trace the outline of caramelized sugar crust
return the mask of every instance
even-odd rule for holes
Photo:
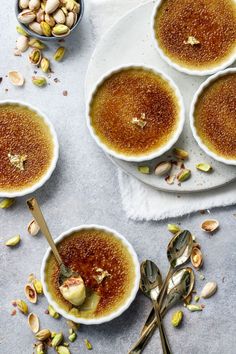
[[[97,90],[93,98],[90,111],[91,122],[95,132],[106,145],[113,150],[128,155],[137,155],[145,153],[161,147],[171,138],[176,128],[178,123],[180,107],[174,91],[167,81],[150,70],[146,70],[141,68],[129,68],[113,74],[104,81]],[[132,123],[132,118],[142,119],[146,125],[142,128],[137,125]]]
[[[213,67],[219,64],[232,54],[236,47],[236,5],[235,0],[164,0],[158,11],[155,22],[155,35],[160,47],[168,57],[180,65],[191,68],[200,69],[205,69]],[[189,36],[195,37],[201,43],[196,45],[185,44],[184,41],[187,41]]]
[[[0,105],[0,190],[8,191],[18,190],[29,187],[39,180],[46,172],[53,157],[53,141],[49,129],[39,116],[34,112],[25,107],[7,104],[5,105]],[[27,155],[27,158],[24,164],[24,170],[22,171],[11,164],[8,157],[9,152],[13,155]]]
[[[133,260],[128,250],[123,245],[121,241],[117,239],[111,234],[101,230],[91,229],[87,230],[85,229],[74,233],[60,242],[58,246],[60,254],[65,264],[81,275],[85,283],[85,285],[94,290],[101,297],[95,313],[90,314],[87,318],[92,317],[97,317],[108,314],[124,303],[129,295],[134,283],[134,265]],[[47,264],[46,279],[50,292],[58,304],[63,308],[68,311],[70,310],[72,305],[63,298],[59,289],[59,269],[55,257],[51,254]],[[106,277],[99,285],[94,277],[97,276],[96,269],[100,268],[107,272],[112,276]]]
[[[231,159],[236,159],[236,80],[236,74],[229,74],[219,78],[212,84],[205,89],[199,98],[194,112],[195,124],[198,133],[204,144],[208,146],[208,148],[220,156]]]

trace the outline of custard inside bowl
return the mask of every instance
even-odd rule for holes
[[[0,196],[3,197],[16,197],[25,195],[31,193],[42,186],[50,177],[57,163],[59,150],[58,142],[55,130],[48,118],[36,108],[29,104],[23,102],[7,100],[0,102]]]
[[[193,135],[199,145],[208,155],[217,160],[226,164],[236,165],[236,98],[235,94],[236,90],[236,68],[231,68],[220,72],[208,78],[199,88],[194,96],[191,106],[190,113],[190,122]]]
[[[154,8],[152,23],[152,32],[156,48],[163,59],[171,66],[177,70],[192,75],[197,75],[201,76],[213,74],[220,70],[224,69],[232,64],[236,58],[236,44],[235,40],[236,32],[236,4],[235,0],[203,0],[199,1],[191,0],[158,0]]]
[[[55,241],[59,250],[61,256],[66,265],[70,267],[81,275],[85,283],[87,296],[85,302],[80,307],[75,307],[63,298],[59,289],[59,267],[50,249],[45,254],[41,270],[41,276],[45,295],[52,306],[64,317],[78,323],[91,324],[97,324],[109,321],[118,316],[126,310],[134,299],[138,290],[140,277],[139,264],[136,253],[133,248],[126,239],[115,231],[106,227],[95,225],[84,225],[72,229],[58,237]]]
[[[113,156],[128,161],[140,161],[149,160],[161,155],[170,149],[179,137],[182,131],[184,123],[184,108],[182,96],[174,82],[168,77],[154,68],[140,65],[128,65],[126,66],[117,68],[111,71],[101,78],[93,90],[87,105],[87,117],[88,127],[92,136],[100,147],[102,147],[104,151]]]

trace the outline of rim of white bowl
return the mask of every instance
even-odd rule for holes
[[[48,127],[52,138],[54,148],[53,149],[53,156],[49,166],[45,174],[35,183],[31,187],[23,188],[19,190],[7,191],[0,191],[0,197],[12,198],[17,197],[21,197],[29,194],[35,191],[40,188],[48,181],[52,174],[56,166],[58,160],[59,154],[59,145],[57,135],[54,127],[48,118],[44,113],[34,106],[26,102],[19,100],[1,100],[0,103],[1,106],[7,104],[14,105],[18,105],[22,107],[25,107],[38,114],[39,116]]]
[[[138,63],[132,63],[115,67],[107,72],[102,76],[100,78],[93,88],[88,96],[86,107],[86,113],[87,125],[91,135],[95,141],[105,152],[114,157],[126,161],[134,162],[138,162],[147,161],[153,159],[162,155],[169,150],[177,141],[182,133],[185,121],[185,109],[184,105],[183,98],[178,87],[172,79],[162,71],[158,70],[152,65],[146,65]],[[90,113],[90,109],[93,98],[98,88],[102,85],[105,80],[114,74],[124,70],[133,69],[131,68],[141,69],[151,71],[155,74],[160,76],[167,82],[174,91],[175,95],[178,100],[180,110],[178,120],[178,125],[175,132],[169,141],[164,145],[162,147],[152,151],[152,152],[140,155],[128,155],[116,152],[116,151],[110,148],[104,143],[101,140],[96,133],[91,123]]]
[[[214,75],[211,76],[206,80],[202,83],[194,95],[193,98],[190,108],[190,124],[193,135],[198,144],[203,151],[208,155],[214,159],[220,162],[230,165],[236,165],[236,159],[228,159],[218,155],[212,151],[205,145],[200,137],[197,132],[195,125],[195,119],[194,117],[195,107],[199,97],[205,89],[206,88],[219,78],[226,75],[230,73],[232,73],[236,74],[236,68],[230,68],[219,72]]]
[[[48,290],[47,284],[45,278],[45,272],[46,264],[51,250],[52,249],[48,248],[43,258],[41,269],[41,277],[43,288],[44,293],[48,301],[55,309],[59,313],[65,318],[71,320],[76,323],[79,323],[89,325],[95,325],[111,321],[122,314],[123,312],[127,310],[135,298],[139,288],[140,276],[140,267],[137,255],[132,245],[128,242],[126,238],[115,230],[105,226],[94,224],[88,225],[81,225],[77,227],[72,228],[62,234],[54,240],[55,244],[59,242],[73,233],[85,229],[93,229],[102,230],[106,232],[111,233],[115,238],[119,239],[129,252],[132,258],[134,265],[135,274],[134,285],[131,291],[129,296],[126,300],[124,304],[120,306],[117,310],[108,315],[90,319],[82,318],[71,315],[61,308],[58,304],[52,297]]]
[[[157,50],[162,59],[169,65],[178,71],[182,72],[189,75],[200,76],[206,76],[214,74],[221,70],[222,70],[233,64],[236,59],[236,45],[234,50],[230,56],[224,61],[218,65],[214,67],[208,69],[202,70],[191,69],[178,64],[172,60],[167,56],[159,45],[158,41],[155,35],[155,21],[157,14],[158,11],[161,5],[164,0],[158,0],[154,7],[151,23],[151,27],[152,37],[154,41],[155,45],[155,47]]]

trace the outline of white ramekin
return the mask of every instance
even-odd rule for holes
[[[82,225],[71,229],[63,233],[57,238],[55,239],[55,243],[58,243],[65,238],[71,234],[78,231],[85,229],[92,229],[103,230],[113,234],[115,238],[119,239],[129,252],[133,260],[134,266],[135,275],[134,284],[129,296],[126,300],[125,303],[109,315],[98,317],[100,318],[89,319],[76,317],[71,315],[61,308],[53,298],[48,290],[46,281],[45,276],[46,264],[52,249],[48,248],[42,262],[41,271],[41,279],[43,286],[43,290],[46,297],[48,301],[55,309],[59,313],[65,318],[73,321],[76,323],[87,324],[85,325],[99,324],[110,321],[119,316],[129,307],[135,298],[139,288],[140,276],[140,267],[137,255],[134,250],[131,244],[120,234],[116,231],[105,226],[92,224],[90,225]]]
[[[187,68],[175,62],[168,57],[164,52],[161,47],[160,47],[155,35],[155,19],[158,11],[161,5],[164,0],[157,0],[157,3],[155,4],[151,22],[151,31],[152,35],[155,45],[155,47],[157,50],[162,59],[169,65],[178,71],[182,72],[189,75],[202,76],[212,75],[213,74],[219,71],[224,69],[233,64],[233,63],[236,59],[236,47],[235,45],[235,49],[230,56],[226,58],[223,62],[216,66],[208,69],[203,70],[199,69],[199,70]]]
[[[210,156],[216,160],[229,165],[236,165],[236,160],[228,159],[218,155],[210,150],[203,142],[199,135],[196,129],[194,122],[194,116],[195,106],[197,102],[199,97],[207,86],[211,85],[214,81],[218,79],[218,78],[231,73],[236,73],[236,68],[231,68],[221,71],[210,77],[200,85],[193,98],[190,109],[190,124],[193,135],[198,144],[203,151]]]
[[[51,176],[56,166],[59,154],[59,146],[57,136],[54,128],[52,124],[48,118],[38,109],[30,104],[26,103],[22,101],[6,100],[2,101],[0,101],[0,105],[10,104],[11,105],[18,105],[24,107],[26,107],[34,112],[36,112],[41,118],[48,127],[53,141],[54,150],[53,151],[53,156],[49,166],[47,170],[43,176],[35,183],[30,187],[24,188],[18,190],[10,191],[0,191],[0,197],[12,198],[17,197],[21,197],[31,193],[43,186],[46,182]]]
[[[87,123],[90,133],[96,142],[105,152],[114,157],[123,160],[127,161],[138,162],[145,161],[153,159],[162,155],[170,149],[177,141],[183,129],[185,120],[185,112],[183,100],[182,96],[178,88],[172,79],[162,72],[157,70],[152,66],[148,66],[141,64],[127,64],[129,65],[121,66],[117,67],[108,72],[103,76],[100,79],[93,89],[89,96],[86,107],[87,109],[86,118],[87,116]],[[167,81],[174,91],[180,107],[179,120],[178,125],[175,132],[169,141],[163,146],[151,152],[140,155],[130,155],[119,153],[114,150],[110,148],[99,138],[91,124],[90,113],[90,109],[93,97],[95,94],[98,88],[107,78],[116,73],[123,70],[133,69],[138,68],[152,71],[156,74],[160,76]]]

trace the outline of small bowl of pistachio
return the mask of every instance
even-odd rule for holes
[[[78,25],[82,18],[84,10],[84,0],[16,0],[16,16],[18,21],[22,27],[28,34],[41,40],[57,40],[69,36]]]

